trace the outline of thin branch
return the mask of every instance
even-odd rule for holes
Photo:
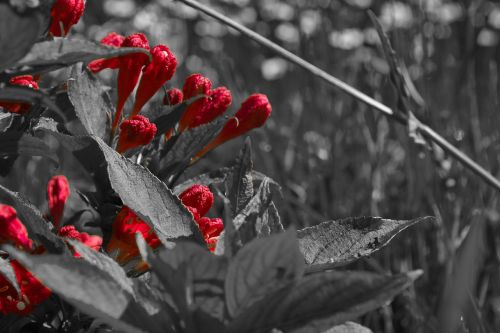
[[[407,126],[407,120],[401,115],[382,103],[376,100],[312,64],[294,54],[275,43],[229,18],[205,5],[193,0],[176,0],[209,16],[238,31],[247,37],[268,48],[289,61],[301,67],[312,74],[322,79],[328,83],[385,115]],[[429,127],[419,121],[415,121],[417,129],[422,135],[436,144],[452,156],[464,166],[470,170],[495,189],[500,192],[500,181],[489,172],[466,155]]]

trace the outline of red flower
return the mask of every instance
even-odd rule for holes
[[[193,74],[186,78],[183,88],[184,99],[187,100],[196,96],[203,94],[208,95],[211,89],[212,84],[210,80],[200,74]]]
[[[150,123],[146,117],[140,115],[136,115],[130,119],[123,121],[120,127],[120,132],[119,139],[117,147],[117,152],[122,153],[129,149],[148,144],[151,142],[155,135],[157,130],[155,123]]]
[[[39,87],[37,83],[31,75],[24,75],[11,78],[9,81],[10,84],[13,85],[23,86],[31,88],[35,90],[39,90]],[[7,112],[22,114],[29,110],[31,104],[27,103],[4,102],[0,102],[0,107],[4,108]]]
[[[236,113],[234,117],[228,120],[223,128],[216,138],[204,148],[195,157],[199,158],[215,147],[229,140],[246,133],[251,130],[262,126],[270,115],[272,109],[266,95],[260,94],[253,94],[246,99],[242,104],[240,108]]]
[[[2,275],[0,273],[0,311],[4,314],[8,314],[12,313],[20,315],[26,315],[30,313],[35,306],[43,302],[51,295],[51,291],[47,288],[35,277],[21,265],[17,261],[13,260],[10,263],[14,270],[17,282],[21,292],[19,294],[12,284]]]
[[[172,88],[172,89],[167,90],[163,100],[163,104],[165,105],[174,106],[181,103],[183,100],[183,92],[180,90],[176,88]]]
[[[85,6],[85,0],[56,0],[51,10],[51,17],[52,19],[49,31],[53,36],[59,37],[64,36],[69,32],[70,28],[78,22],[80,18],[83,14]]]
[[[30,250],[32,247],[32,240],[29,238],[27,230],[23,223],[17,218],[17,214],[16,210],[12,206],[0,204],[0,244],[9,243],[19,247],[26,250]]]
[[[62,175],[58,175],[51,178],[48,183],[47,188],[48,203],[50,212],[54,226],[58,229],[62,218],[65,204],[70,194],[70,189],[68,181],[66,177]]]
[[[120,62],[119,58],[111,58],[107,59],[101,59],[95,60],[88,64],[88,68],[94,73],[99,72],[104,69],[115,69],[119,68]],[[111,32],[103,38],[100,42],[102,44],[118,48],[121,47],[126,37],[121,35],[115,32]]]
[[[208,213],[214,202],[214,198],[212,193],[208,187],[200,184],[196,184],[183,191],[179,196],[179,198],[186,207],[190,207],[195,209],[196,214],[201,217]],[[194,217],[197,216],[192,212]]]
[[[181,132],[187,128],[193,128],[210,122],[225,112],[232,102],[231,92],[225,87],[220,87],[208,92],[208,96],[195,101],[188,106],[179,123],[179,131]]]
[[[157,45],[151,49],[152,61],[145,68],[136,93],[136,99],[131,116],[137,115],[145,104],[167,81],[171,79],[176,69],[177,61],[174,55],[166,45]]]
[[[96,235],[90,235],[84,232],[80,232],[76,229],[74,225],[69,225],[62,227],[59,231],[59,236],[65,238],[77,240],[93,250],[98,251],[101,247],[103,241],[101,237]],[[80,254],[74,250],[74,257],[80,257]]]
[[[113,134],[120,120],[122,111],[126,101],[135,88],[141,74],[143,67],[148,64],[149,60],[147,55],[142,53],[134,53],[119,58],[118,89],[118,98],[116,112],[112,127]],[[124,47],[136,47],[148,50],[150,49],[148,41],[145,35],[141,33],[136,33],[125,38],[121,46]]]
[[[218,218],[214,218],[202,217],[197,221],[199,228],[202,233],[208,248],[212,252],[214,251],[218,240],[218,236],[220,235],[224,228],[222,219]]]
[[[131,209],[124,205],[113,221],[111,239],[108,244],[106,249],[108,253],[116,253],[116,261],[122,265],[126,264],[132,259],[140,255],[136,244],[135,233],[141,233],[148,245],[153,248],[157,248],[161,243],[151,227],[141,220]]]

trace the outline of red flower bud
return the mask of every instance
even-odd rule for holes
[[[186,78],[183,88],[184,99],[187,100],[196,96],[203,94],[208,95],[211,89],[212,84],[210,80],[200,74],[193,74]]]
[[[85,0],[56,0],[51,10],[51,23],[49,31],[53,36],[59,37],[64,36],[69,32],[70,28],[78,22],[80,18],[83,14],[85,6]]]
[[[134,53],[119,58],[118,89],[118,99],[116,112],[112,127],[113,134],[120,120],[123,108],[128,98],[135,88],[141,74],[143,67],[148,64],[149,60],[147,55],[142,53]],[[145,35],[141,33],[136,33],[125,38],[121,46],[124,47],[136,47],[148,50],[150,49],[148,41]]]
[[[176,69],[177,61],[174,55],[166,45],[157,45],[151,49],[152,61],[145,68],[137,90],[135,103],[133,109],[132,116],[137,115],[146,103],[167,81],[171,79]]]
[[[148,245],[153,248],[157,248],[161,243],[151,227],[142,220],[131,210],[126,206],[124,205],[113,221],[112,230],[112,235],[106,249],[108,253],[114,253],[116,256],[116,261],[122,265],[124,265],[134,258],[140,255],[136,244],[135,233],[141,233]]]
[[[120,62],[119,58],[110,58],[106,59],[101,59],[95,60],[89,63],[88,67],[94,74],[104,69],[115,69],[119,68]],[[121,35],[115,32],[111,32],[103,38],[100,42],[102,44],[118,48],[121,47],[126,37]]]
[[[197,221],[199,228],[202,233],[206,243],[210,251],[213,252],[215,249],[217,243],[218,237],[224,229],[224,225],[222,219],[218,218],[213,218],[203,217]]]
[[[46,300],[51,295],[51,291],[47,288],[35,277],[20,264],[13,259],[10,263],[15,273],[17,283],[20,289],[20,293],[18,293],[16,289],[4,276],[0,274],[0,311],[4,314],[8,314],[12,313],[20,315],[28,315],[34,308],[34,307]]]
[[[246,99],[242,104],[240,108],[236,113],[234,117],[228,120],[223,128],[216,138],[197,154],[195,158],[199,158],[215,147],[229,140],[244,134],[251,130],[262,126],[270,115],[272,109],[266,95],[260,94],[253,94]]]
[[[163,104],[166,105],[170,106],[174,106],[181,103],[183,100],[183,95],[182,91],[176,88],[172,88],[172,89],[167,90],[163,100]]]
[[[179,123],[179,131],[181,132],[187,128],[193,128],[208,123],[212,121],[225,112],[232,102],[231,92],[225,87],[220,87],[208,92],[208,96],[195,101],[188,106]]]
[[[48,183],[47,188],[48,203],[50,212],[54,226],[58,229],[62,218],[65,204],[70,194],[70,189],[68,181],[66,177],[62,175],[58,175],[51,178]]]
[[[80,232],[76,229],[74,225],[68,225],[63,227],[59,231],[59,236],[64,238],[76,240],[82,243],[93,250],[98,251],[101,247],[103,241],[101,237],[96,235],[90,235],[84,232]],[[80,254],[74,250],[74,257],[80,257]]]
[[[186,207],[190,207],[196,209],[197,216],[203,216],[208,213],[213,204],[214,200],[213,194],[208,187],[200,184],[196,184],[183,191],[179,196],[179,198]],[[197,219],[194,213],[195,221]]]
[[[122,153],[129,149],[148,144],[152,141],[156,133],[157,129],[155,124],[149,122],[148,118],[140,115],[137,115],[131,118],[133,119],[128,119],[122,122],[120,126],[120,133],[117,148],[118,153]]]
[[[32,247],[32,240],[29,238],[27,230],[23,223],[17,218],[17,214],[15,209],[12,206],[0,204],[0,244],[9,243],[24,249],[25,250],[30,250]]]
[[[31,88],[35,90],[39,90],[39,87],[37,83],[31,75],[24,75],[11,78],[9,81],[10,84],[13,85],[23,86]],[[31,104],[27,103],[4,102],[0,102],[0,107],[4,108],[7,112],[22,114],[29,110]]]

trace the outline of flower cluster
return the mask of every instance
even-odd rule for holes
[[[193,185],[180,194],[179,198],[192,214],[194,219],[200,230],[210,251],[214,252],[218,237],[224,228],[223,221],[219,218],[209,218],[205,216],[213,205],[214,198],[212,193],[209,188],[203,185]]]
[[[167,91],[163,103],[166,105],[174,106],[182,102],[188,102],[191,98],[199,97],[188,105],[179,122],[177,130],[180,133],[187,129],[194,128],[212,121],[226,112],[232,102],[232,97],[230,91],[225,87],[219,87],[212,90],[212,82],[207,78],[199,74],[193,74],[186,78],[182,91],[176,88],[173,88]],[[253,94],[244,101],[234,116],[227,121],[219,135],[196,155],[196,160],[217,146],[227,141],[244,134],[255,128],[262,127],[270,115],[272,109],[266,95],[260,94]],[[167,140],[173,133],[172,130],[166,133]]]
[[[127,206],[123,206],[116,216],[113,222],[111,239],[107,245],[106,250],[120,265],[127,265],[132,261],[139,257],[139,250],[136,243],[135,234],[140,233],[150,247],[154,249],[162,244],[151,227],[139,217]],[[208,247],[212,252],[215,248],[217,238],[223,230],[223,224],[221,219],[204,217],[213,205],[213,195],[207,186],[200,185],[194,185],[182,193],[179,197],[188,210],[192,213],[194,219],[203,235]],[[136,271],[146,266],[139,260],[135,266]]]
[[[32,311],[33,308],[48,298],[51,293],[42,283],[16,261],[11,259],[10,263],[15,273],[18,284],[20,288],[20,294],[5,277],[0,274],[0,312],[5,314],[12,313],[25,315]],[[59,175],[51,178],[48,183],[47,190],[49,213],[55,230],[59,236],[63,238],[76,240],[97,251],[99,250],[102,244],[102,239],[100,236],[90,235],[84,232],[80,232],[72,225],[65,226],[60,228],[65,204],[70,194],[70,189],[66,177]],[[46,251],[42,246],[33,246],[34,241],[29,238],[28,230],[19,218],[14,207],[8,205],[0,204],[0,244],[10,244],[24,251],[34,254],[40,254]],[[80,257],[78,253],[74,252],[74,257]]]

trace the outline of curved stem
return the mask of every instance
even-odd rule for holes
[[[363,102],[377,111],[405,125],[408,123],[400,114],[395,112],[389,107],[362,92],[294,54],[268,39],[205,5],[201,4],[194,0],[176,0],[205,14],[238,31],[247,37],[275,52],[280,56],[293,63],[301,67],[312,74],[322,79],[331,85],[339,89],[358,100]],[[458,161],[465,167],[470,170],[490,186],[500,192],[500,181],[489,172],[461,151],[432,129],[419,121],[415,121],[417,130],[425,137],[439,146]]]

